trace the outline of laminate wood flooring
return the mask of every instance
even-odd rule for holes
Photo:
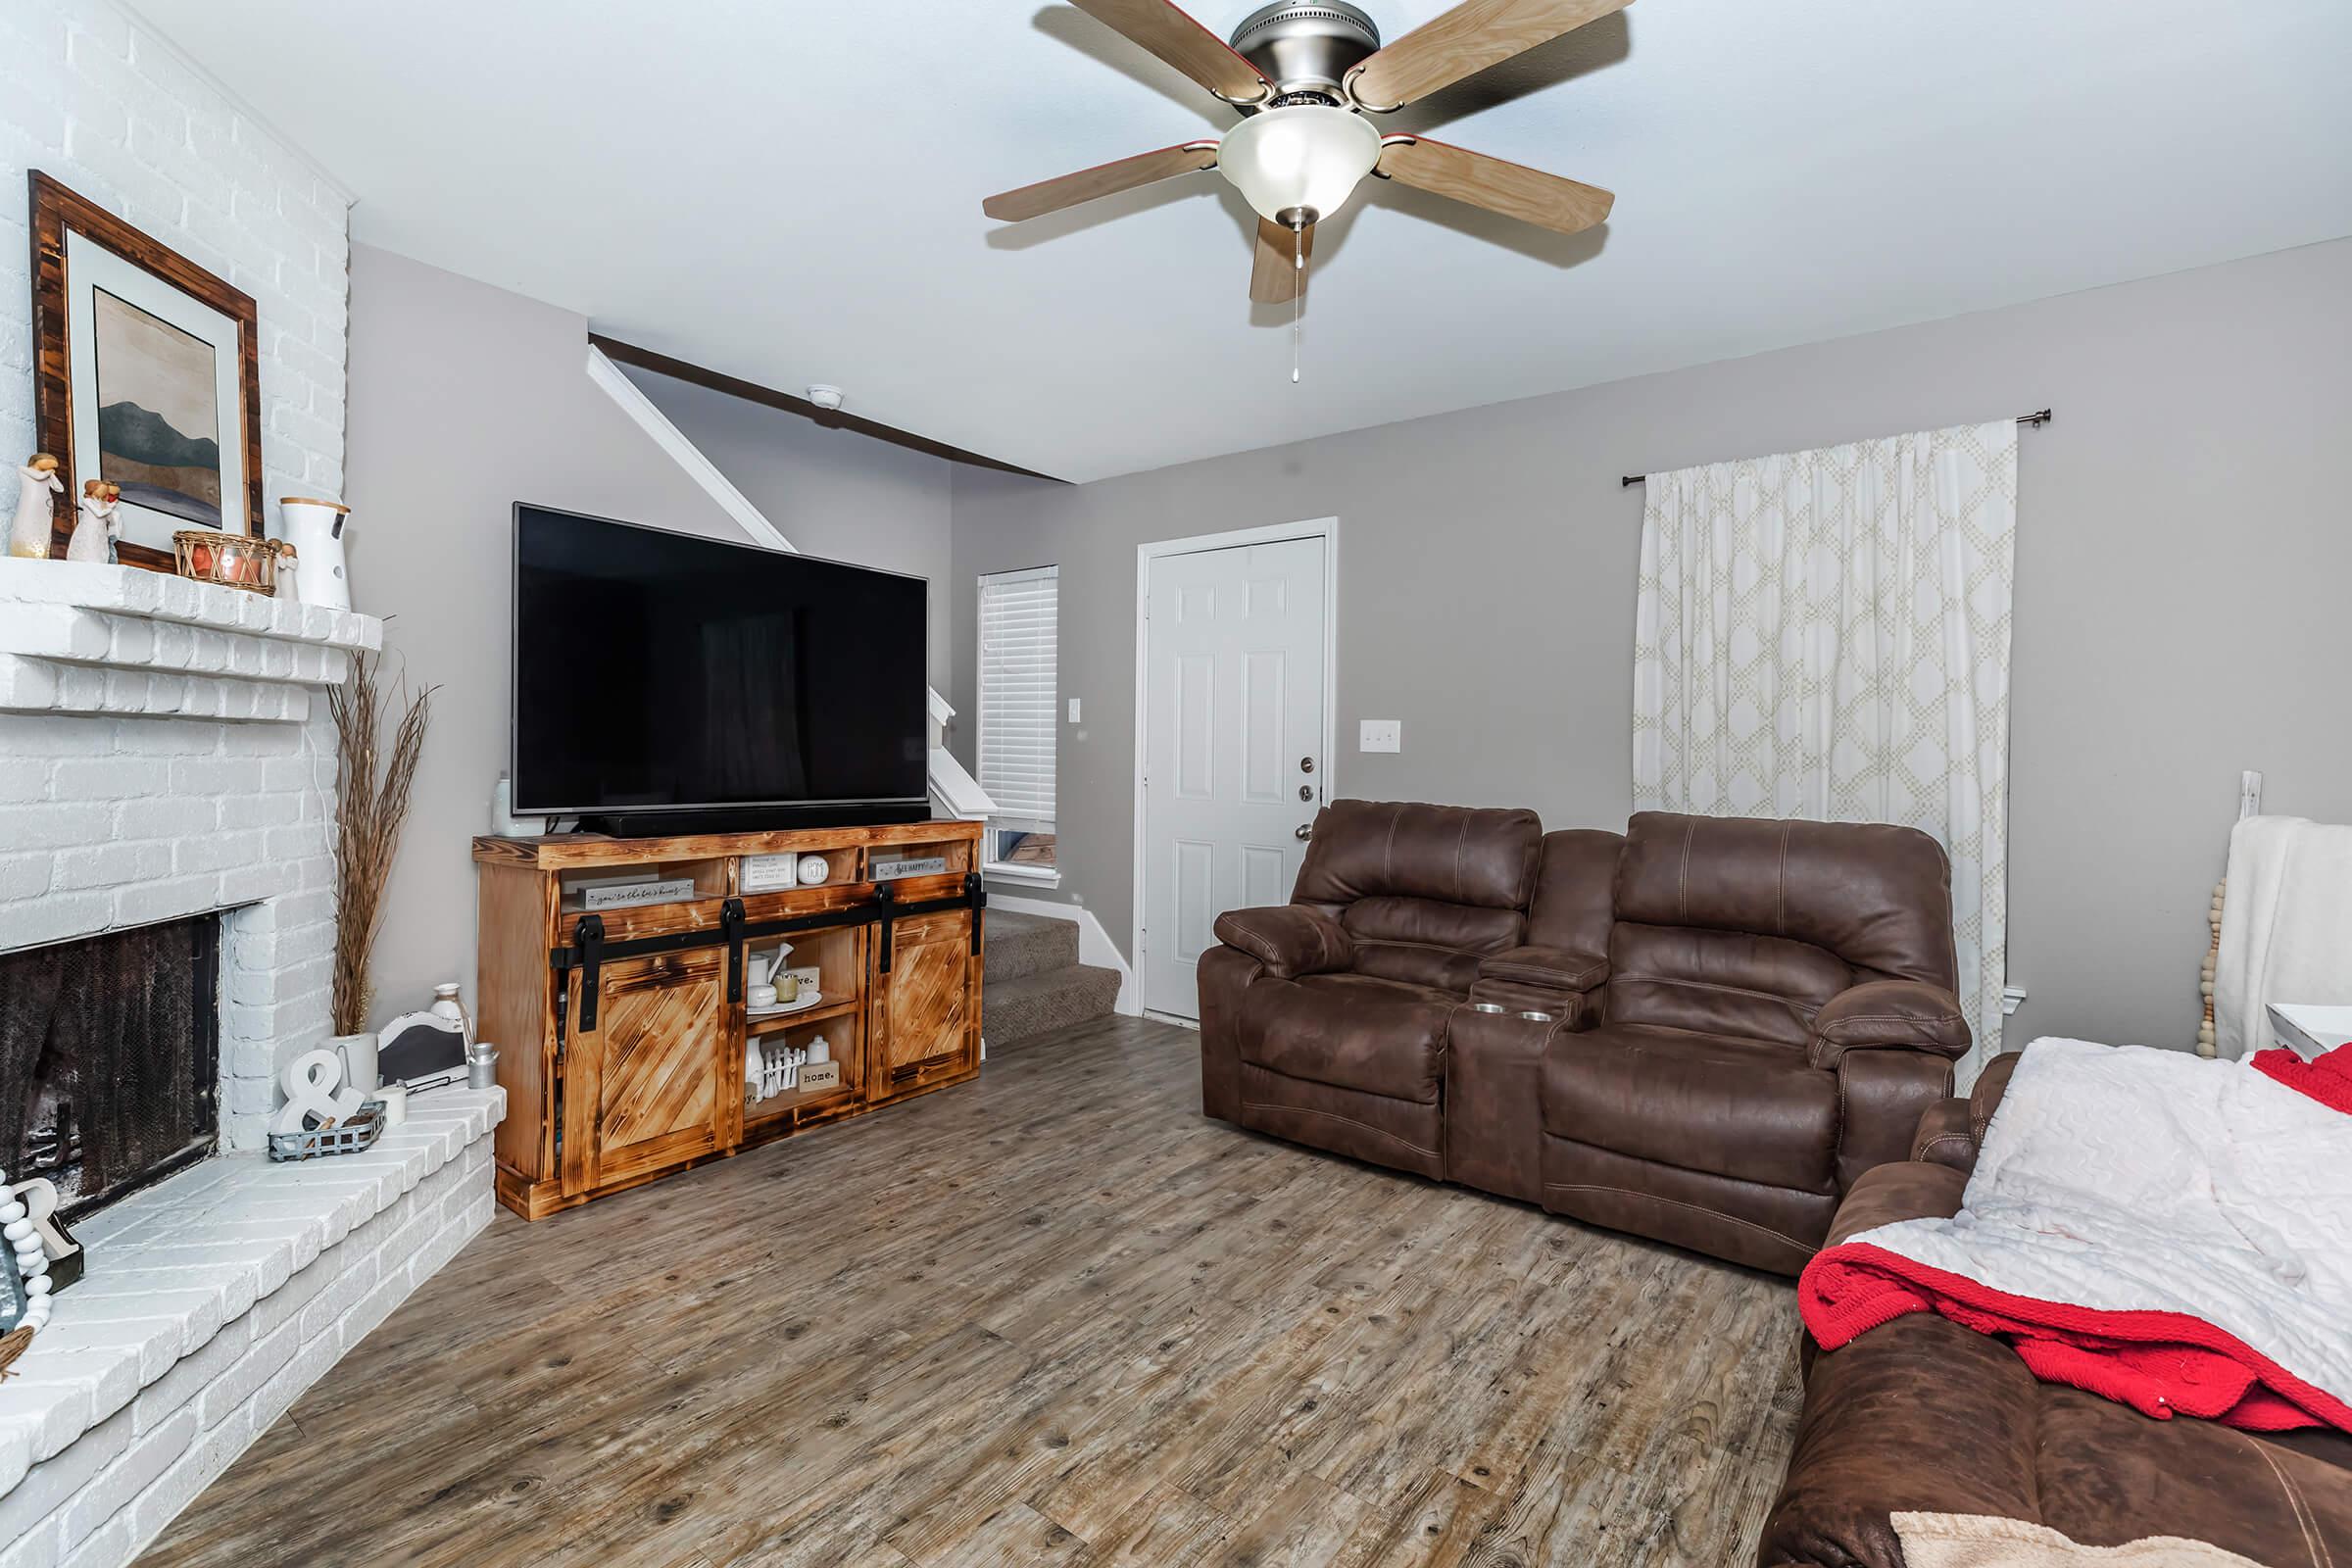
[[[189,1507],[143,1558],[146,1568],[838,1565],[853,1568],[927,1565],[1745,1565],[1783,1472],[1797,1411],[1795,1301],[1788,1282],[1232,1129],[1199,1116],[1197,1037],[1164,1023],[1117,1018],[1082,1025],[989,1061],[980,1081],[528,1225],[506,1214],[369,1336]]]

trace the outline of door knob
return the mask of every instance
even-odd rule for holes
[[[1301,841],[1309,840],[1311,836],[1311,825],[1302,824],[1295,829],[1295,838]]]

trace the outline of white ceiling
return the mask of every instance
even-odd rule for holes
[[[1066,5],[938,0],[678,0],[666,6],[583,6],[576,0],[405,0],[393,5],[306,5],[287,0],[134,0],[141,12],[355,191],[355,237],[584,313],[609,334],[781,389],[839,382],[858,414],[1063,477],[1084,479],[2001,305],[2352,233],[2352,7],[2343,0],[1649,0],[1384,122],[1613,188],[1619,201],[1605,228],[1564,239],[1378,181],[1321,231],[1298,386],[1290,383],[1289,309],[1248,303],[1251,220],[1220,177],[1202,174],[1008,229],[980,215],[990,192],[1225,128],[1235,118],[1179,75]],[[1378,0],[1368,6],[1391,37],[1446,9],[1445,0]],[[1226,32],[1253,0],[1200,0],[1196,15]]]

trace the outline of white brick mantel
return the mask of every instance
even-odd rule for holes
[[[340,684],[349,673],[351,653],[380,650],[384,624],[373,617],[128,566],[0,558],[0,710],[299,722],[310,715],[312,688]]]

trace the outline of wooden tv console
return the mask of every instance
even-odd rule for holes
[[[509,1111],[496,1136],[496,1195],[507,1207],[530,1220],[704,1161],[977,1076],[980,1063],[983,895],[976,865],[981,823],[932,821],[902,825],[638,839],[578,835],[474,839],[479,913],[478,1019],[483,1038],[496,1043]],[[839,1085],[747,1100],[746,1050],[752,1038],[783,1051],[822,1036],[840,1066]],[[793,946],[786,967],[818,969],[821,1000],[802,1012],[747,1018],[745,956],[769,956],[785,941]],[[745,893],[742,858],[786,853],[823,858],[822,883]],[[693,884],[676,902],[588,909],[589,888],[650,874],[654,880]],[[876,881],[876,861],[934,859],[945,868]]]

